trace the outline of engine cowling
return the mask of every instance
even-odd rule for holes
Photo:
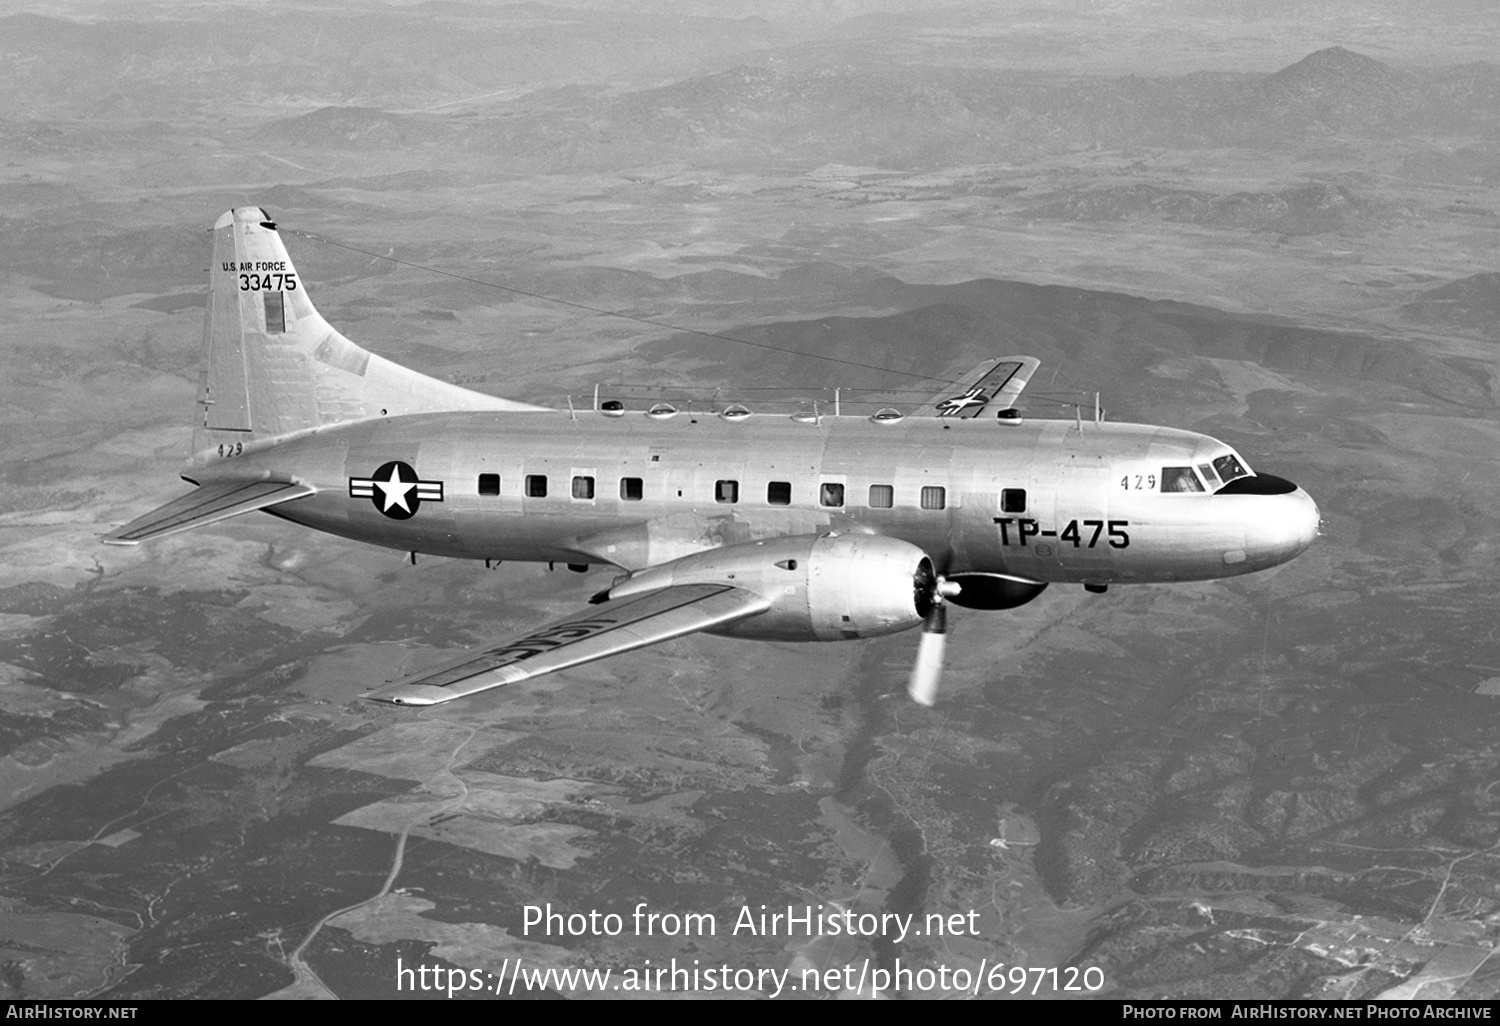
[[[937,578],[930,560],[916,545],[892,538],[861,533],[771,539],[705,551],[636,573],[617,582],[607,594],[611,600],[681,584],[723,583],[761,595],[772,603],[766,612],[711,631],[718,634],[766,640],[830,641],[871,637],[898,632],[920,625],[931,610]]]
[[[947,580],[959,586],[958,590],[948,599],[955,604],[968,608],[986,610],[1005,610],[1024,605],[1039,596],[1047,588],[1047,583],[1004,574],[977,572],[959,572],[947,574]]]

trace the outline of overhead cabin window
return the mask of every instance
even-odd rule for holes
[[[921,489],[920,500],[920,508],[932,510],[943,510],[946,506],[946,489],[941,486],[925,486]]]
[[[547,475],[526,475],[525,480],[525,496],[534,498],[547,497]]]
[[[500,475],[491,473],[478,475],[478,494],[482,496],[498,496],[500,492]]]
[[[738,480],[718,480],[715,487],[715,500],[720,503],[738,503]]]
[[[1027,506],[1027,497],[1025,489],[1003,489],[1001,493],[1001,512],[1006,513],[1025,513]]]
[[[620,479],[620,498],[629,501],[640,501],[643,497],[643,479],[636,477],[625,477]]]
[[[868,505],[872,508],[891,508],[893,504],[893,486],[886,484],[870,485]]]
[[[767,487],[767,504],[785,506],[791,504],[791,482],[779,481],[770,481]]]
[[[1234,455],[1228,454],[1214,460],[1213,465],[1222,481],[1226,484],[1240,477],[1249,476],[1249,472]]]
[[[264,302],[265,320],[265,329],[267,334],[280,334],[285,332],[284,306],[282,291],[262,292]]]
[[[1164,467],[1161,474],[1161,491],[1171,493],[1201,492],[1205,490],[1190,467]]]
[[[844,503],[844,496],[845,486],[840,483],[826,482],[821,485],[820,492],[820,504],[829,507],[842,507]]]
[[[572,498],[591,500],[595,497],[595,480],[593,476],[573,476],[572,481]]]

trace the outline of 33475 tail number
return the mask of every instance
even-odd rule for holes
[[[239,286],[241,291],[294,291],[299,287],[294,273],[268,273],[264,274],[250,273],[240,273],[239,278]]]

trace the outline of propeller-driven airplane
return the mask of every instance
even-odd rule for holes
[[[269,215],[250,206],[225,213],[216,224],[193,460],[182,476],[198,489],[105,535],[110,544],[134,544],[260,510],[310,528],[415,554],[617,567],[621,574],[582,611],[373,691],[368,697],[405,705],[431,705],[700,631],[749,639],[835,641],[924,628],[909,693],[931,705],[940,673],[947,605],[998,611],[1030,602],[1051,583],[1076,583],[1095,593],[1113,584],[1202,580],[1250,573],[1283,563],[1306,550],[1318,532],[1319,512],[1305,491],[1283,478],[1253,472],[1229,445],[1197,433],[1149,425],[1021,418],[1014,404],[1039,362],[1029,356],[992,359],[909,415],[886,409],[870,417],[755,414],[736,404],[714,413],[679,412],[664,404],[639,412],[609,402],[587,411],[549,409],[477,393],[396,365],[353,344],[318,315]]]

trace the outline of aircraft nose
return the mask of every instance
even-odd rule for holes
[[[1280,564],[1296,557],[1308,549],[1319,533],[1320,514],[1316,503],[1306,491],[1289,481],[1269,475],[1257,475],[1259,498],[1255,517],[1246,525],[1247,553],[1253,562],[1265,566]]]
[[[1285,524],[1286,537],[1290,545],[1286,560],[1299,555],[1310,547],[1320,530],[1321,517],[1316,503],[1306,491],[1299,487],[1287,498],[1285,510],[1282,514]]]

